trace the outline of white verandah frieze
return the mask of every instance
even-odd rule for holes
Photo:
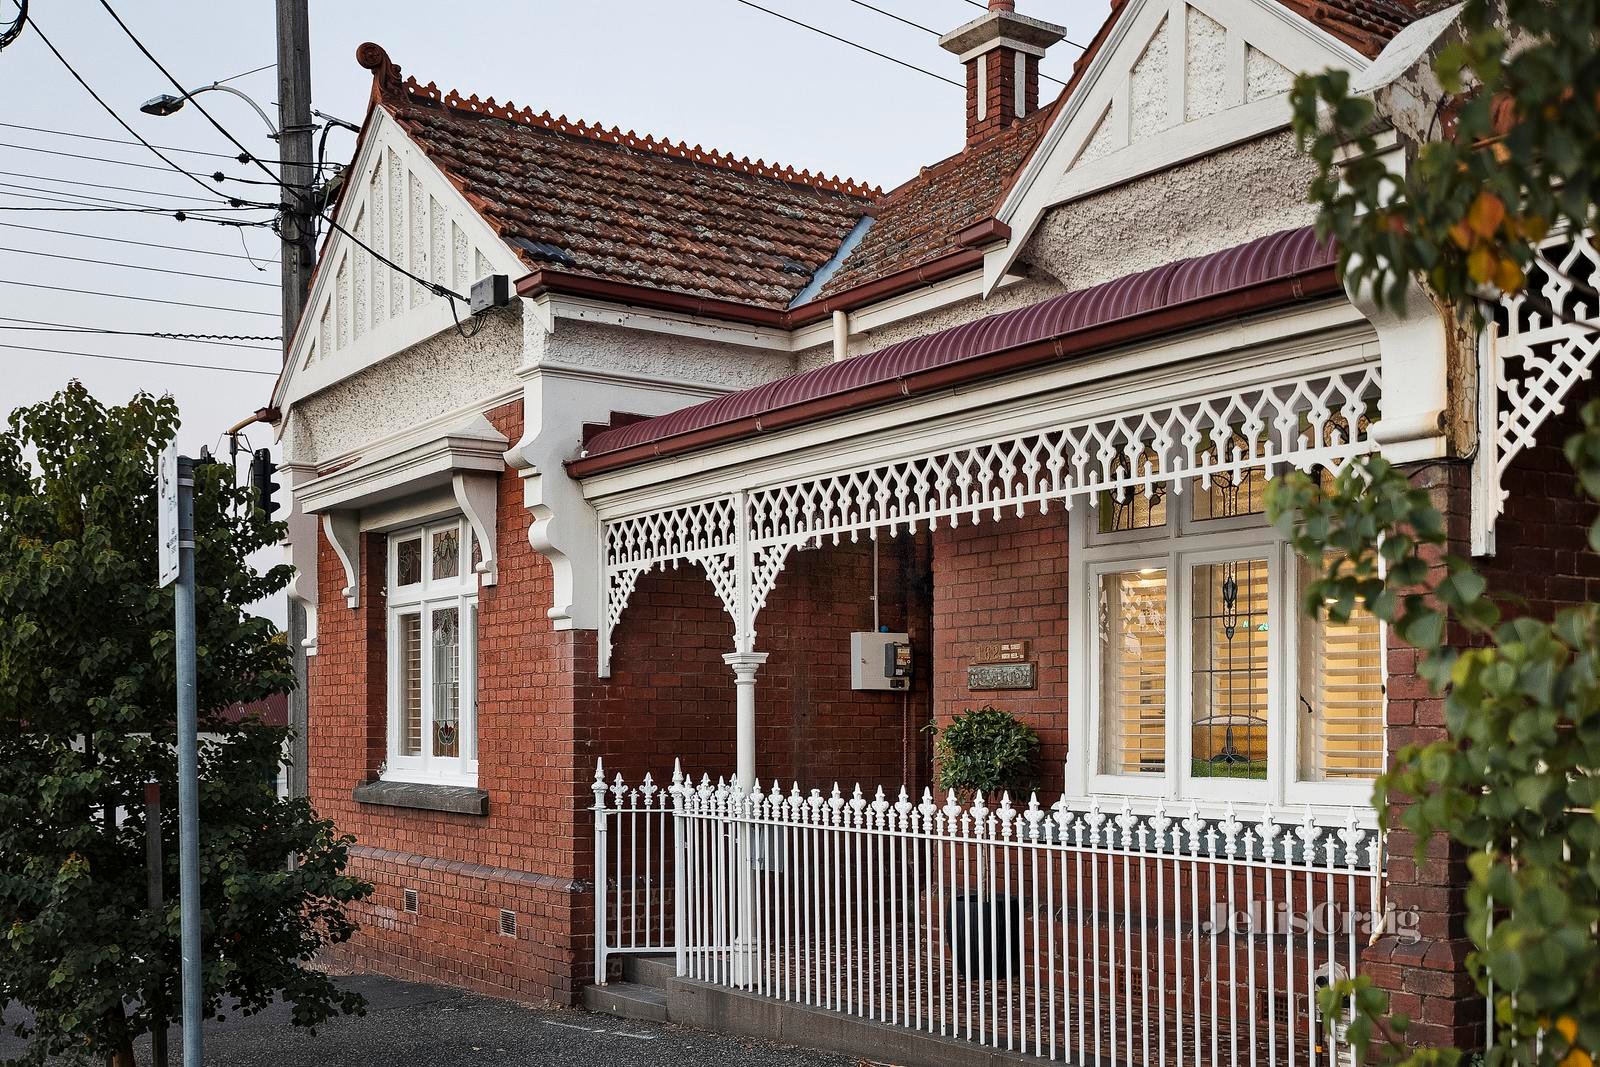
[[[735,646],[741,653],[754,651],[754,623],[790,552],[830,541],[905,532],[1014,513],[1086,496],[1093,507],[1100,494],[1149,493],[1162,484],[1179,494],[1191,478],[1208,488],[1212,477],[1264,466],[1270,476],[1286,468],[1338,467],[1375,447],[1369,430],[1377,415],[1380,384],[1376,361],[1303,371],[1224,392],[1204,393],[1019,434],[970,441],[881,464],[854,467],[799,481],[754,486],[669,508],[605,518],[602,523],[606,602],[600,644],[600,670],[609,675],[610,640],[642,573],[688,562],[703,567],[735,624]]]

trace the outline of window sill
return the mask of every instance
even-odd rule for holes
[[[472,786],[404,782],[379,780],[360,784],[353,791],[353,798],[359,803],[373,805],[483,816],[488,814],[488,792]]]

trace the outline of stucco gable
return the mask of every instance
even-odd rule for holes
[[[1052,208],[1151,175],[1285,128],[1291,116],[1286,98],[1295,72],[1331,68],[1359,72],[1369,61],[1349,44],[1275,0],[1128,0],[1068,95],[1059,103],[1039,147],[1003,201],[997,217],[1012,228],[1012,240],[985,257],[985,288],[991,292],[1014,264],[1035,229]]]

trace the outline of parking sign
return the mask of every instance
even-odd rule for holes
[[[178,471],[178,451],[175,441],[162,452],[157,473],[158,497],[159,585],[163,588],[176,580],[179,574]]]

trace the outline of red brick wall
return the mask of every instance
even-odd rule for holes
[[[910,628],[918,659],[910,693],[858,692],[849,687],[849,633],[871,629],[871,542],[793,552],[756,623],[756,648],[770,657],[757,676],[757,776],[765,783],[776,774],[787,786],[797,779],[804,788],[859,782],[865,787],[920,784],[924,761],[921,728],[928,720],[927,541],[903,537],[880,543],[880,622],[895,631]],[[619,770],[632,781],[648,770],[659,777],[681,755],[686,771],[716,777],[733,773],[735,755],[734,674],[721,658],[733,650],[732,623],[702,572],[693,566],[643,576],[614,635],[611,679],[597,688],[595,726],[608,775]]]
[[[481,589],[479,609],[479,785],[489,793],[489,815],[481,817],[358,804],[351,795],[355,786],[374,777],[386,751],[384,539],[365,537],[361,555],[361,606],[349,610],[341,593],[344,572],[324,540],[320,549],[318,654],[309,659],[310,797],[320,813],[358,839],[351,870],[375,884],[375,896],[355,911],[363,929],[333,962],[409,978],[425,978],[528,1001],[570,1002],[585,967],[588,893],[570,887],[588,874],[587,774],[579,783],[579,737],[571,678],[575,637],[554,631],[545,614],[551,599],[549,564],[528,545],[520,479],[510,470],[500,479],[499,584]],[[487,413],[494,425],[512,441],[521,435],[521,404],[517,401]],[[498,934],[501,907],[519,913],[516,939]],[[402,912],[404,888],[419,890],[419,914]]]
[[[1043,515],[1005,516],[1000,520],[937,530],[933,538],[934,712],[942,724],[964,710],[988,704],[1016,713],[1041,734],[1042,746],[1040,773],[1042,783],[1059,789],[1068,741],[1068,709],[1067,674],[1068,530],[1065,512],[1057,509]],[[966,672],[977,644],[1005,639],[1027,639],[1037,666],[1037,689],[1030,691],[969,691]]]

